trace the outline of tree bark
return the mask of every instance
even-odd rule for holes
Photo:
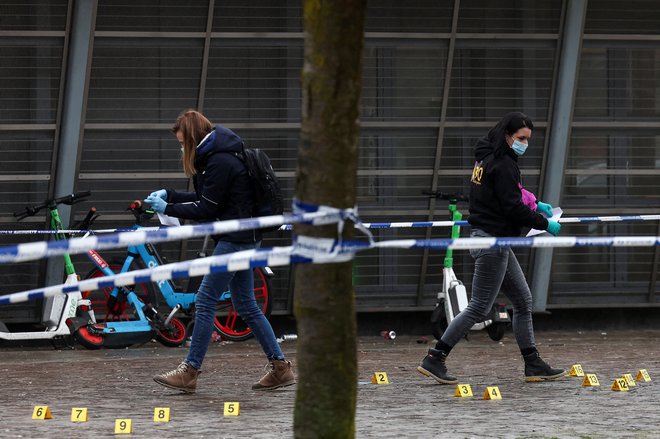
[[[367,0],[304,0],[305,58],[302,76],[302,122],[298,158],[296,197],[303,202],[342,208],[355,207],[356,193],[363,36]],[[352,282],[352,262],[318,265],[300,265],[295,267],[294,312],[298,326],[297,359],[298,382],[294,418],[294,434],[296,438],[354,438],[357,377],[355,298]],[[294,229],[297,234],[316,237],[336,237],[336,225],[318,227],[297,224]],[[353,233],[353,224],[346,224],[344,237],[349,238]]]

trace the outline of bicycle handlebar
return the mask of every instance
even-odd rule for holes
[[[436,191],[423,191],[421,194],[431,196],[429,197],[434,198],[456,202],[462,201],[464,202],[468,202],[469,198],[463,194],[457,193],[447,193]]]
[[[135,200],[130,203],[128,210],[130,210],[136,218],[136,224],[143,226],[156,214],[153,210],[144,208],[142,200]]]
[[[72,205],[91,195],[91,191],[82,191],[70,194],[61,197],[47,200],[39,204],[31,206],[26,206],[23,211],[15,212],[12,214],[19,221],[29,216],[34,216],[41,210],[52,206],[53,208],[60,204]]]

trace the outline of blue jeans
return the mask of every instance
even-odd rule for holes
[[[453,347],[470,329],[474,324],[483,321],[488,315],[501,288],[506,297],[510,300],[513,307],[513,316],[512,323],[514,335],[520,349],[536,348],[532,320],[532,296],[523,272],[513,252],[509,246],[500,248],[470,249],[470,253],[475,261],[475,269],[472,285],[472,294],[468,305],[451,323],[441,338],[442,342]],[[486,237],[491,236],[481,230],[473,228],[471,237]]]
[[[190,349],[185,362],[195,368],[200,369],[208,348],[213,330],[213,323],[217,305],[220,295],[229,288],[234,309],[249,327],[261,346],[268,359],[284,360],[284,356],[276,340],[272,327],[257,304],[254,295],[254,282],[252,269],[234,272],[226,272],[210,273],[204,276],[196,296],[195,324],[193,330]],[[257,248],[259,244],[249,243],[235,243],[223,241],[219,241],[214,250],[214,256]]]

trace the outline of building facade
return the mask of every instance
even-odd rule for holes
[[[660,3],[654,0],[414,0],[369,0],[364,50],[358,200],[361,218],[366,222],[447,220],[446,203],[430,199],[422,191],[466,192],[473,163],[472,145],[505,113],[515,109],[527,113],[536,124],[529,150],[520,162],[525,185],[543,200],[562,207],[565,216],[660,214]],[[240,134],[249,145],[266,149],[282,182],[288,204],[293,196],[301,111],[300,76],[304,41],[301,0],[51,0],[12,0],[0,4],[0,115],[0,229],[44,229],[44,215],[17,223],[11,213],[35,203],[76,190],[92,190],[90,201],[62,209],[67,223],[80,219],[93,204],[99,210],[98,228],[128,227],[132,218],[126,211],[129,202],[162,187],[185,189],[190,184],[181,171],[179,145],[168,129],[181,110],[194,107]],[[598,248],[516,249],[530,282],[536,311],[565,307],[626,307],[659,306],[659,247]],[[360,253],[353,266],[359,311],[430,311],[441,286],[443,253],[435,251],[384,249]],[[54,260],[0,265],[0,295],[60,282],[61,264]],[[563,225],[561,234],[592,236],[660,235],[659,221]],[[291,268],[276,268],[273,283],[274,312],[290,315],[293,291]],[[379,229],[375,239],[449,237],[449,229]],[[170,261],[193,258],[201,248],[201,240],[163,244],[162,249]],[[469,287],[473,265],[468,253],[460,251],[454,254],[455,271]],[[290,243],[290,232],[276,232],[264,240],[264,247]],[[12,318],[34,318],[34,306],[15,306]],[[33,241],[44,237],[4,236],[3,244]],[[92,268],[82,255],[73,258],[81,274]],[[121,258],[121,249],[103,254]]]

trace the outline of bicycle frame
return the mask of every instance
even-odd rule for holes
[[[174,338],[170,338],[165,334],[181,334],[173,332],[173,327],[181,327],[182,323],[173,316],[180,310],[188,314],[193,314],[196,292],[178,292],[171,280],[162,280],[154,283],[156,291],[165,301],[171,310],[164,320],[152,304],[142,302],[134,288],[114,287],[108,294],[106,304],[110,306],[104,322],[89,327],[91,334],[107,337],[103,344],[107,346],[124,346],[149,340],[154,334],[159,341],[169,346],[175,346]],[[155,247],[149,243],[128,246],[126,259],[122,263],[118,273],[125,273],[140,262],[147,268],[155,268],[163,263]],[[247,327],[241,331],[234,331],[234,325],[238,317],[237,313],[230,306],[226,322],[217,321],[216,329],[225,337],[234,341],[239,341],[249,337],[251,333]],[[154,212],[142,209],[140,202],[133,202],[130,209],[136,217],[136,223],[131,227],[135,230],[142,228],[145,221],[152,217]],[[86,253],[88,257],[103,275],[112,275],[117,274],[97,251],[91,250]],[[265,267],[261,275],[264,285],[260,297],[264,298],[264,311],[266,314],[270,304],[267,294],[268,290],[266,276],[272,276],[270,269]],[[108,320],[108,315],[119,316],[124,310],[122,303],[126,303],[135,314],[135,318],[120,320]],[[231,291],[224,291],[220,297],[218,303],[231,303]],[[97,276],[93,271],[90,275]]]
[[[126,301],[135,312],[137,318],[132,320],[108,321],[94,325],[90,331],[98,335],[112,335],[112,337],[104,337],[104,346],[122,346],[149,341],[154,336],[156,329],[145,312],[147,304],[143,303],[132,288],[120,287],[114,287],[110,295],[113,299]],[[128,247],[128,255],[122,266],[120,273],[128,272],[136,257],[143,258],[148,267],[154,267],[158,265],[156,259],[147,251],[146,246],[142,244]],[[114,272],[98,252],[91,250],[87,252],[88,258],[107,276],[118,274]],[[167,281],[167,287],[159,282],[158,289],[171,287]],[[173,313],[181,307],[173,307]],[[152,307],[150,313],[156,312]]]
[[[120,273],[130,271],[130,268],[134,261],[141,260],[147,268],[154,268],[161,265],[156,252],[150,243],[135,245],[128,247],[128,255],[123,264]],[[189,310],[194,303],[195,298],[194,294],[176,292],[172,284],[169,280],[161,280],[156,283],[161,294],[171,309],[177,306],[184,310]],[[97,267],[106,275],[112,275],[117,274],[109,266],[109,265],[96,251],[90,250],[87,255]],[[115,287],[111,294],[117,299],[120,288]],[[138,229],[142,226],[134,226],[133,229]]]
[[[145,306],[133,289],[122,287],[115,287],[109,295],[118,301],[120,294],[124,294],[124,298],[137,314],[137,320],[107,321],[103,330],[104,334],[124,334],[145,332],[152,333],[155,329],[150,318],[145,312]],[[158,290],[172,311],[163,324],[168,324],[175,313],[180,309],[188,312],[192,309],[195,299],[195,294],[176,292],[170,281],[163,280],[156,282]],[[132,264],[137,260],[141,260],[147,268],[155,268],[161,264],[156,251],[150,243],[128,246],[127,256],[123,263],[119,273],[129,272]],[[116,274],[98,252],[91,250],[87,252],[88,258],[106,275],[110,276]],[[134,225],[132,229],[140,229],[140,225]],[[156,309],[151,309],[150,313],[154,313]]]

